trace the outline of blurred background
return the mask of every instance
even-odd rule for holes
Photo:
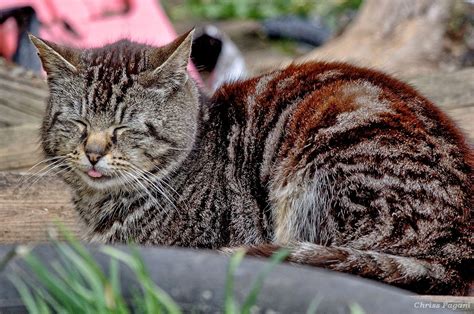
[[[124,37],[161,46],[173,39],[176,33],[183,33],[196,25],[197,29],[193,59],[208,87],[215,88],[224,80],[237,76],[252,75],[285,65],[295,60],[346,60],[357,64],[379,68],[406,77],[429,73],[441,70],[450,71],[474,65],[474,0],[271,0],[265,1],[249,0],[2,0],[0,4],[0,56],[38,72],[41,68],[25,33],[30,32],[52,41],[85,48],[103,45]]]

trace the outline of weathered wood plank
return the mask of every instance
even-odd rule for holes
[[[46,102],[47,93],[40,93],[30,92],[33,90],[25,90],[25,87],[21,88],[11,88],[10,84],[3,84],[4,81],[0,81],[0,93],[2,96],[2,104],[10,107],[21,112],[41,119],[43,117],[46,105],[45,100]]]
[[[15,101],[11,99],[0,98],[0,127],[8,127],[21,125],[27,123],[32,123],[40,121],[40,118],[36,116],[22,112],[14,108],[13,105],[15,105]]]
[[[29,168],[30,167],[41,160],[41,154],[39,132],[40,124],[39,123],[26,124],[18,126],[4,128],[0,128],[0,170],[9,170]]]
[[[474,106],[474,68],[469,68],[449,73],[440,73],[417,77],[408,81],[413,85],[422,93],[431,99],[436,104],[445,109]]]
[[[48,95],[47,86],[44,80],[30,72],[6,62],[0,58],[0,127],[18,126],[26,123],[39,122],[44,114],[45,106],[45,100]]]
[[[474,104],[473,106],[456,108],[446,110],[446,112],[456,123],[467,137],[471,144],[474,144]]]
[[[16,243],[37,242],[46,241],[48,238],[48,230],[53,230],[56,226],[58,221],[74,234],[78,235],[81,228],[74,210],[70,201],[70,196],[68,187],[63,183],[57,179],[50,177],[43,177],[35,184],[31,186],[31,182],[39,178],[31,178],[23,184],[20,183],[28,176],[17,174],[11,174],[0,172],[0,220],[2,223],[2,228],[0,228],[0,243]]]
[[[34,89],[39,89],[46,90],[46,83],[45,79],[30,71],[24,68],[18,66],[0,57],[0,80],[7,80],[14,81],[27,86]]]

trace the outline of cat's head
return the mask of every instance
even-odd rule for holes
[[[50,96],[42,127],[42,145],[46,156],[58,165],[59,173],[70,183],[96,189],[119,189],[145,182],[145,173],[164,176],[178,166],[191,150],[196,136],[199,110],[198,94],[194,84],[188,76],[187,67],[191,48],[193,31],[190,31],[164,47],[153,47],[124,40],[100,48],[83,50],[65,47],[30,36],[37,49],[48,78]]]

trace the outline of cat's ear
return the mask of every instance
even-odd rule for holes
[[[153,85],[162,87],[167,86],[174,88],[183,85],[188,78],[187,67],[191,52],[194,30],[193,28],[191,30],[175,39],[174,41],[163,47],[155,48],[150,52],[149,59],[150,69],[142,78],[142,83],[149,86]]]
[[[64,76],[64,74],[73,74],[77,73],[77,69],[80,59],[80,54],[78,50],[62,46],[36,37],[29,33],[29,38],[38,51],[38,56],[40,57],[43,67],[47,73],[49,78],[53,78],[57,76]]]

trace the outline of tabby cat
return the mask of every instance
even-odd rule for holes
[[[51,166],[73,189],[73,203],[87,227],[89,240],[110,243],[122,243],[131,240],[137,243],[217,249],[247,247],[249,254],[267,256],[282,246],[291,248],[290,261],[360,275],[421,293],[465,295],[473,273],[472,213],[473,207],[473,153],[460,132],[443,113],[411,87],[382,73],[341,63],[310,63],[294,65],[250,79],[228,83],[217,90],[210,99],[203,99],[187,71],[193,32],[189,32],[166,46],[157,48],[124,40],[100,48],[83,50],[64,47],[31,36],[47,73],[50,96],[42,128],[42,144]]]

